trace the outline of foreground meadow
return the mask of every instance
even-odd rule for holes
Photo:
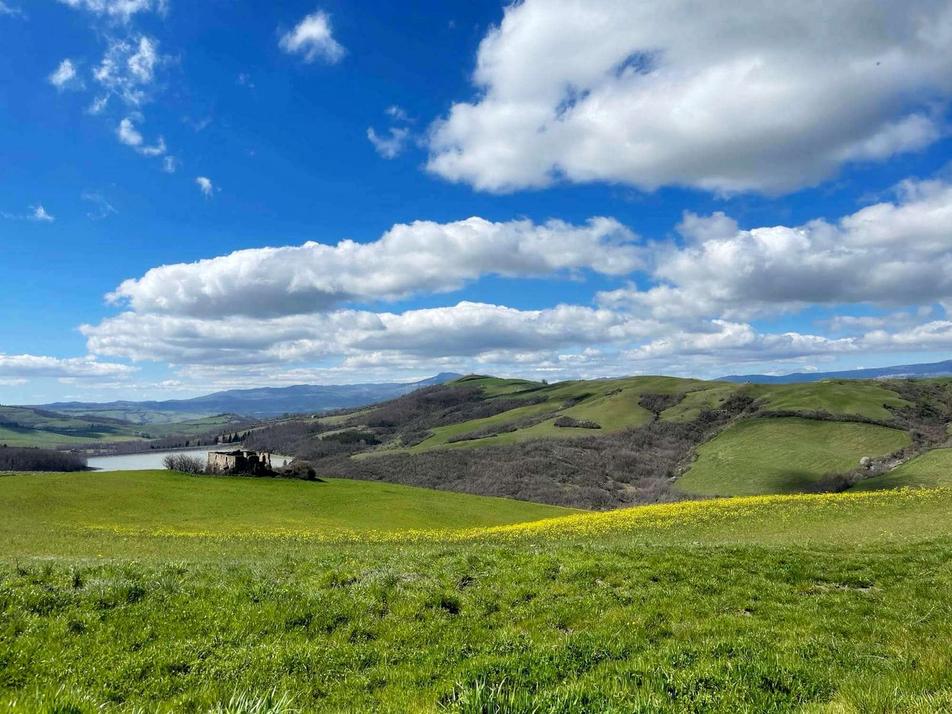
[[[0,476],[0,711],[288,712],[292,711],[629,712],[683,711],[936,712],[952,709],[952,490],[909,490],[814,496],[771,496],[653,506],[602,513],[517,512],[532,505],[498,500],[496,521],[466,496],[408,489],[381,502],[360,492],[380,484],[298,483],[276,498],[273,482],[243,479],[200,480],[176,475],[83,475],[86,481],[57,476]],[[435,528],[421,527],[415,517],[394,527],[380,527],[415,501],[425,501]],[[163,478],[196,488],[197,502],[182,490],[163,489]]]

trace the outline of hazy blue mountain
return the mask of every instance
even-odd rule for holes
[[[376,383],[341,385],[303,385],[229,390],[189,399],[154,401],[118,401],[105,403],[63,402],[39,406],[44,409],[69,414],[77,413],[106,415],[116,418],[123,418],[139,423],[170,421],[227,413],[260,418],[279,416],[286,413],[317,413],[334,409],[359,407],[391,399],[423,387],[447,382],[462,376],[454,373],[443,373],[414,383]]]
[[[795,373],[784,375],[762,375],[758,374],[742,375],[731,375],[719,378],[721,381],[763,383],[800,383],[813,382],[831,379],[879,379],[884,378],[952,376],[952,359],[941,362],[903,365],[875,368],[828,372]]]

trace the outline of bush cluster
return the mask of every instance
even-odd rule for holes
[[[554,421],[554,426],[562,428],[574,428],[597,429],[602,429],[601,425],[592,420],[584,419],[577,419],[570,416],[561,416]]]
[[[87,469],[87,463],[85,457],[72,453],[46,449],[11,447],[0,445],[0,471],[79,471]]]
[[[166,469],[177,471],[190,474],[197,474],[204,473],[206,464],[201,458],[196,457],[186,454],[170,454],[164,457],[163,464]]]

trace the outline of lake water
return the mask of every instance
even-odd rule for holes
[[[164,468],[163,460],[166,455],[173,454],[185,454],[199,458],[205,461],[210,451],[227,450],[220,447],[211,449],[207,448],[186,450],[158,451],[130,454],[95,457],[89,457],[86,462],[90,468],[109,471],[159,470]],[[273,468],[281,468],[291,461],[291,457],[272,454],[271,460]]]

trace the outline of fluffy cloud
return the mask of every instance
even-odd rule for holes
[[[328,63],[333,64],[341,60],[345,54],[345,50],[333,37],[329,14],[322,11],[318,11],[303,18],[295,27],[280,38],[279,45],[286,53],[301,55],[308,64],[320,58]]]
[[[897,199],[868,206],[834,224],[819,220],[795,227],[777,226],[740,230],[735,222],[720,213],[706,218],[688,214],[679,228],[686,242],[682,247],[659,247],[652,276],[661,284],[647,290],[625,289],[603,293],[599,302],[609,307],[647,310],[654,318],[672,320],[696,316],[748,317],[798,309],[811,304],[831,305],[861,303],[888,305],[929,304],[952,298],[952,185],[939,181],[905,182],[899,186]]]
[[[48,81],[59,90],[63,90],[68,88],[81,86],[81,82],[78,80],[76,68],[70,59],[66,57],[48,77]]]
[[[126,22],[136,13],[153,11],[164,12],[167,6],[167,0],[58,0],[62,3],[76,9],[82,9],[95,14]]]
[[[31,213],[28,219],[39,222],[55,222],[55,217],[47,212],[43,205],[39,203],[39,205],[31,207]]]
[[[166,146],[163,137],[160,136],[155,144],[151,145],[147,145],[142,135],[136,127],[131,117],[126,117],[121,120],[117,128],[116,133],[120,142],[135,149],[139,153],[145,156],[155,157],[164,155],[166,152]]]
[[[549,350],[574,345],[625,341],[656,333],[658,324],[607,310],[574,305],[562,305],[542,310],[520,310],[498,305],[462,302],[454,306],[406,311],[400,314],[384,313],[379,315],[382,329],[353,337],[348,346],[362,350],[385,351],[422,356],[474,356],[495,351]]]
[[[704,325],[705,329],[694,331],[678,331],[667,334],[627,353],[632,360],[648,360],[675,356],[714,355],[731,362],[757,360],[775,360],[838,352],[854,351],[861,346],[852,338],[830,339],[826,337],[792,332],[773,334],[758,333],[750,324],[732,322],[716,319]]]
[[[319,244],[247,250],[195,263],[162,266],[121,284],[108,298],[126,310],[99,323],[82,327],[90,354],[172,363],[185,370],[227,368],[231,374],[265,375],[276,369],[321,369],[346,381],[360,375],[414,375],[433,370],[486,371],[558,377],[653,372],[719,375],[741,364],[751,369],[805,368],[804,360],[823,362],[845,355],[932,353],[952,349],[952,323],[948,319],[952,299],[952,185],[941,181],[904,181],[893,199],[868,206],[834,222],[815,220],[802,225],[742,229],[728,215],[686,215],[678,228],[682,239],[645,245],[613,218],[596,218],[583,225],[521,221],[494,223],[478,218],[444,224],[423,221],[395,226],[374,243]],[[399,311],[373,311],[367,304],[455,290],[485,275],[550,278],[588,272],[633,279],[628,288],[598,293],[593,305],[563,304],[531,310],[473,301]],[[828,333],[769,329],[769,319],[816,304],[834,307],[836,316],[816,324]],[[854,317],[848,305],[863,305]]]
[[[411,132],[409,126],[414,121],[404,109],[397,105],[389,105],[384,113],[391,119],[392,124],[386,133],[380,134],[373,127],[367,128],[367,137],[379,155],[386,159],[394,159],[403,151],[411,137]]]
[[[235,380],[252,375],[265,383],[276,370],[291,370],[302,382],[305,371],[312,382],[319,375],[335,374],[344,379],[366,378],[368,369],[383,377],[398,372],[417,374],[433,370],[488,371],[569,377],[652,372],[722,375],[729,365],[789,363],[806,358],[825,360],[841,355],[952,349],[952,322],[939,320],[891,333],[881,329],[843,338],[793,332],[772,333],[759,331],[750,324],[717,319],[697,322],[689,329],[609,310],[567,304],[541,310],[522,310],[491,304],[462,302],[452,306],[387,313],[347,310],[327,313],[266,318],[236,316],[213,319],[127,312],[96,325],[82,325],[91,353],[144,361],[159,360],[181,366],[182,375],[206,374],[210,380],[227,373]],[[324,364],[319,371],[292,365]]]
[[[212,196],[214,192],[214,186],[212,181],[207,177],[199,176],[195,178],[195,182],[199,189],[206,198],[208,198]]]
[[[377,133],[373,127],[367,128],[367,137],[379,155],[387,159],[394,159],[402,152],[409,137],[409,129],[402,127],[390,127],[388,134],[381,135]]]
[[[128,376],[136,372],[136,368],[127,365],[100,362],[94,357],[72,358],[60,358],[25,354],[13,355],[0,353],[0,376],[14,378],[52,377],[57,378],[112,378]]]
[[[161,65],[164,59],[160,53],[158,40],[141,34],[138,38],[117,39],[110,42],[102,59],[93,72],[93,77],[105,92],[93,105],[99,107],[95,114],[103,109],[110,96],[117,96],[128,105],[138,107],[148,99],[150,86],[155,82],[157,68]]]
[[[92,353],[142,360],[158,359],[180,364],[250,365],[303,362],[342,356],[358,359],[363,355],[375,354],[404,359],[470,358],[498,351],[537,351],[593,343],[613,343],[657,334],[658,324],[606,310],[567,305],[541,310],[522,310],[490,304],[462,302],[452,306],[391,313],[345,310],[326,313],[264,318],[238,316],[216,319],[127,312],[96,325],[81,326]]]
[[[547,276],[557,272],[587,269],[610,275],[624,275],[639,266],[639,250],[634,244],[634,235],[613,219],[594,218],[581,227],[555,220],[539,225],[527,220],[495,223],[477,217],[446,224],[422,221],[394,226],[375,242],[363,244],[346,239],[333,246],[312,242],[300,246],[246,250],[195,263],[164,266],[150,270],[142,278],[124,281],[109,297],[113,302],[127,302],[135,311],[175,313],[208,317],[235,314],[269,316],[326,310],[347,301],[395,300],[419,292],[449,292],[483,275],[524,276]]]
[[[621,182],[649,190],[662,185],[682,185],[723,192],[755,191],[780,192],[815,183],[849,161],[879,159],[926,146],[945,131],[941,118],[952,90],[952,5],[942,0],[910,0],[904,4],[850,0],[832,3],[745,0],[727,5],[686,0],[646,0],[635,3],[616,0],[528,0],[508,6],[500,26],[492,29],[480,44],[473,81],[479,93],[475,101],[458,103],[433,127],[429,170],[492,192],[543,186],[557,180]]]

